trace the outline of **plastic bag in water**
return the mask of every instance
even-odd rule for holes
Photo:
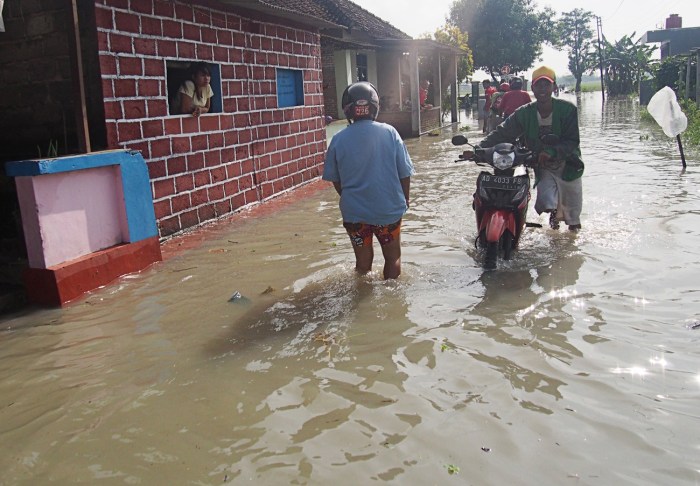
[[[677,101],[675,93],[670,87],[664,87],[652,96],[647,107],[648,111],[655,120],[661,127],[666,135],[670,137],[675,137],[684,131],[687,127],[687,117],[682,111]]]

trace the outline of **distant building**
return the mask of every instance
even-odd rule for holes
[[[696,27],[682,28],[682,17],[676,14],[671,14],[666,20],[665,25],[665,29],[661,30],[648,31],[641,37],[641,41],[646,44],[653,43],[660,43],[660,58],[663,59],[669,56],[688,54],[695,49],[700,48],[700,27]]]

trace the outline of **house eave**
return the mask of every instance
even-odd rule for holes
[[[263,0],[215,0],[219,3],[255,12],[259,12],[293,21],[297,23],[307,25],[321,29],[341,29],[345,31],[346,27],[311,15],[301,13],[295,10],[284,8],[277,5],[268,4]]]

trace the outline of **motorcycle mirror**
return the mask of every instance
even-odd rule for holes
[[[451,140],[453,145],[461,145],[468,144],[468,139],[466,136],[462,135],[455,135]]]
[[[560,138],[558,135],[550,133],[551,134],[544,135],[541,139],[541,140],[544,145],[551,146],[559,144]]]

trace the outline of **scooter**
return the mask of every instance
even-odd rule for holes
[[[458,135],[452,138],[453,145],[462,145],[467,144],[474,148],[474,156],[466,159],[462,153],[459,160],[473,160],[480,166],[487,165],[493,167],[493,172],[481,171],[477,179],[477,186],[473,201],[478,231],[476,243],[479,248],[485,248],[484,269],[491,270],[496,268],[498,258],[501,253],[504,260],[510,260],[513,250],[517,248],[522,232],[526,224],[526,216],[530,199],[530,180],[528,168],[534,159],[533,152],[519,144],[501,143],[489,148],[483,148],[470,144],[464,135]]]

